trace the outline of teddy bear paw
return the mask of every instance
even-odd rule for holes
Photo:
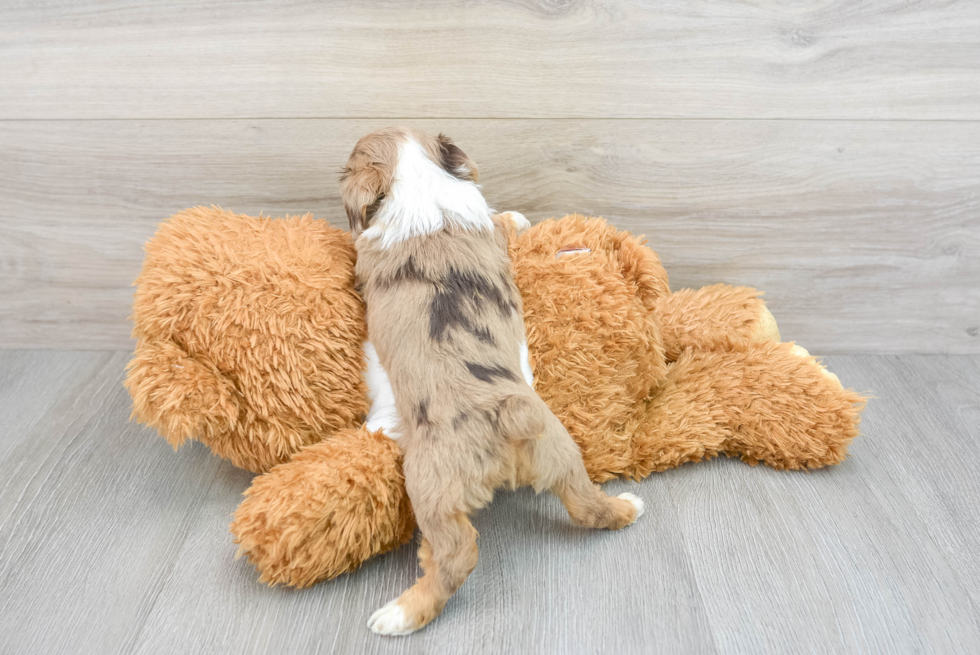
[[[754,340],[760,342],[780,342],[781,338],[775,318],[765,305],[761,305],[760,313],[757,319],[753,336]]]
[[[620,499],[626,500],[633,504],[636,509],[636,514],[633,520],[638,519],[644,513],[645,505],[644,501],[639,497],[631,493],[626,492],[617,496]]]
[[[837,375],[827,369],[816,361],[805,348],[804,348],[795,344],[792,347],[791,352],[795,355],[802,358],[809,359],[816,365],[818,366],[823,374],[835,382],[839,387],[843,388],[843,387]]]
[[[373,613],[366,626],[375,633],[383,635],[401,636],[410,634],[418,629],[406,615],[403,609],[398,603],[398,599],[394,599]]]

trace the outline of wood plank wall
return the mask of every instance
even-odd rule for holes
[[[483,189],[494,207],[523,211],[533,221],[572,212],[597,214],[648,237],[666,264],[674,288],[724,282],[761,287],[784,335],[821,354],[853,352],[980,352],[980,4],[971,0],[774,2],[704,1],[316,2],[16,2],[0,1],[0,347],[129,348],[130,285],[156,223],[186,206],[214,203],[243,213],[277,215],[309,212],[343,226],[336,174],[357,137],[374,128],[399,122],[448,133],[480,164]]]

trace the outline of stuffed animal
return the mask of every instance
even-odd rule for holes
[[[134,416],[157,429],[174,447],[195,438],[235,465],[258,473],[231,523],[235,541],[266,583],[304,587],[352,570],[368,558],[410,541],[415,527],[401,472],[397,441],[363,426],[373,400],[364,378],[364,310],[354,284],[354,249],[348,234],[310,217],[273,219],[237,215],[215,208],[194,208],[166,220],[148,245],[134,300],[134,337],[139,341],[125,381],[134,402]],[[650,473],[723,454],[781,469],[815,468],[841,462],[857,430],[864,401],[798,346],[780,342],[776,323],[754,289],[721,285],[672,293],[658,257],[642,241],[599,220],[575,215],[541,223],[509,240],[515,279],[523,297],[529,349],[536,389],[576,439],[591,478],[598,483],[620,475],[639,480]]]

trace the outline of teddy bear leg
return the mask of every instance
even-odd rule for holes
[[[234,516],[231,529],[239,549],[258,570],[263,583],[305,587],[355,569],[366,559],[408,542],[412,537],[415,524],[405,486],[398,445],[380,431],[372,432],[361,429],[340,431],[326,440],[303,448],[289,461],[256,478]]]
[[[730,408],[741,407],[736,413],[730,413],[733,427],[732,436],[725,446],[725,451],[753,464],[761,461],[776,468],[816,468],[839,463],[845,459],[848,445],[859,433],[860,414],[867,400],[855,391],[844,388],[837,376],[826,369],[804,349],[791,343],[768,343],[764,344],[747,344],[734,352],[733,365],[744,366],[746,384],[727,391],[723,398]]]
[[[857,436],[860,416],[865,400],[860,394],[843,388],[836,376],[826,370],[803,350],[790,343],[763,343],[741,342],[732,344],[731,350],[705,351],[685,350],[668,371],[668,379],[650,403],[645,423],[634,438],[635,477],[721,452],[738,457],[752,464],[763,462],[777,469],[816,468],[841,462],[845,458],[849,442]]]
[[[216,455],[228,460],[235,466],[257,473],[262,473],[289,459],[299,446],[310,442],[311,430],[304,422],[282,413],[273,421],[257,412],[242,408],[243,398],[236,390],[234,382],[205,357],[197,357],[187,353],[180,345],[169,339],[141,340],[137,344],[133,358],[128,365],[125,383],[133,402],[132,417],[154,428],[176,449],[189,439],[202,442]]]
[[[748,287],[735,287],[723,284],[717,284],[696,290],[686,289],[665,296],[658,300],[656,310],[660,320],[667,360],[674,361],[685,348],[709,350],[725,346],[732,340],[743,340],[759,342],[779,342],[780,336],[776,321],[763,302],[758,291]]]
[[[626,468],[625,474],[639,480],[654,471],[662,471],[686,463],[714,457],[720,453],[731,436],[731,429],[726,414],[719,405],[715,390],[711,384],[712,372],[708,367],[710,363],[693,356],[692,350],[686,350],[667,370],[667,377],[655,390],[633,435],[632,446],[632,468]]]

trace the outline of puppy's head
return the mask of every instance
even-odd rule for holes
[[[341,175],[341,194],[354,238],[371,226],[376,216],[392,192],[399,170],[399,160],[405,145],[413,143],[418,145],[425,157],[447,174],[461,181],[476,182],[479,172],[473,161],[447,137],[441,134],[436,138],[416,129],[401,127],[390,127],[373,132],[358,140]]]

